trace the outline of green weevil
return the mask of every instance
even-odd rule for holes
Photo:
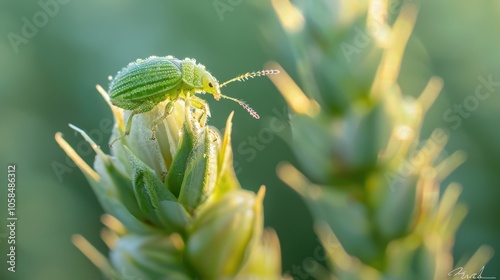
[[[212,94],[216,100],[223,98],[237,102],[247,110],[254,118],[259,119],[259,115],[243,101],[221,94],[220,89],[230,83],[236,81],[243,81],[253,77],[278,74],[279,70],[265,70],[243,74],[221,84],[206,70],[204,65],[198,63],[193,59],[187,58],[180,60],[172,56],[161,57],[154,56],[144,59],[140,59],[131,63],[124,68],[111,80],[108,92],[111,103],[120,108],[132,111],[125,125],[125,134],[111,142],[110,146],[115,142],[129,134],[133,116],[150,111],[161,102],[167,100],[162,116],[153,122],[151,139],[155,138],[156,126],[162,122],[173,110],[175,101],[181,99],[195,108],[202,110],[201,122],[203,126],[210,113],[207,102],[193,94],[198,93],[205,93]]]

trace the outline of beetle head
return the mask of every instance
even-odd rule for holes
[[[212,94],[217,101],[222,97],[222,98],[231,100],[238,103],[248,111],[254,118],[258,119],[261,117],[250,106],[241,100],[221,94],[220,88],[226,86],[226,85],[236,81],[244,81],[250,78],[275,74],[279,74],[279,70],[264,70],[260,71],[254,72],[244,74],[229,80],[221,84],[208,72],[205,72],[202,77],[203,87],[203,91],[207,93]]]
[[[220,100],[221,94],[219,84],[218,82],[210,73],[206,72],[202,79],[203,87],[203,91],[204,91],[209,94],[212,94],[216,100]]]

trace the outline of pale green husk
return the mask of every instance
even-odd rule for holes
[[[113,145],[110,155],[105,154],[83,131],[73,126],[91,145],[97,154],[93,169],[88,166],[64,140],[59,133],[55,138],[61,146],[83,171],[107,215],[102,219],[108,228],[103,233],[103,238],[110,248],[109,261],[80,236],[74,237],[74,242],[103,272],[108,278],[117,279],[280,279],[281,269],[279,242],[273,231],[263,229],[263,203],[265,187],[257,194],[241,189],[233,168],[230,134],[232,113],[228,118],[226,131],[223,136],[214,128],[200,125],[197,110],[179,101],[175,104],[174,112],[157,128],[156,140],[150,140],[152,123],[161,113],[161,105],[149,112],[134,117],[131,133]],[[111,140],[123,135],[123,119],[127,118],[129,113],[110,105],[115,118],[115,127]],[[97,88],[107,101],[107,95],[101,87]]]

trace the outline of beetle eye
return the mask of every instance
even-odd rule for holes
[[[213,85],[210,81],[208,84],[209,87],[213,87]]]

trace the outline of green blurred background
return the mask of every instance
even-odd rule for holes
[[[95,88],[96,83],[107,89],[108,75],[113,75],[130,61],[152,55],[173,55],[179,58],[192,57],[204,64],[221,81],[245,72],[260,69],[269,60],[277,61],[294,76],[294,62],[285,37],[268,1],[216,1],[229,4],[232,9],[218,13],[212,1],[188,0],[184,1],[74,0],[54,2],[58,7],[45,23],[39,12],[44,10],[38,1],[0,1],[0,141],[1,177],[1,224],[6,223],[6,167],[8,163],[17,163],[17,215],[17,271],[14,275],[6,270],[5,238],[0,239],[0,279],[99,279],[102,275],[70,242],[71,235],[81,233],[103,252],[107,249],[99,237],[101,208],[83,176],[54,141],[54,134],[59,130],[90,165],[95,157],[83,140],[69,129],[68,122],[87,130],[105,150],[111,132],[105,123],[112,119],[111,113]],[[446,182],[457,181],[463,185],[462,201],[469,207],[469,213],[458,233],[454,252],[457,261],[461,256],[470,256],[479,245],[488,244],[500,252],[500,205],[497,201],[500,197],[500,130],[497,122],[500,118],[500,86],[457,126],[443,118],[443,113],[472,96],[479,83],[478,76],[489,77],[500,82],[500,34],[500,1],[443,0],[422,2],[417,26],[406,53],[400,80],[405,94],[417,95],[431,74],[444,78],[444,90],[427,116],[423,134],[424,138],[436,127],[446,128],[452,136],[444,154],[460,149],[467,152],[468,160]],[[227,87],[224,94],[244,99],[261,114],[261,120],[255,120],[236,104],[228,101],[216,102],[208,95],[212,113],[211,124],[222,130],[228,115],[234,109],[233,145],[238,176],[244,188],[255,190],[262,184],[266,185],[265,213],[266,225],[276,230],[281,242],[284,271],[302,265],[303,261],[312,256],[319,245],[313,232],[311,218],[299,197],[275,177],[275,166],[282,161],[295,161],[287,145],[291,135],[286,123],[287,113],[284,100],[267,78]],[[29,22],[38,21],[40,26],[26,42],[12,45],[9,33],[22,34],[24,16]],[[495,257],[486,267],[483,276],[500,276],[500,257]],[[271,125],[272,118],[278,118],[279,129]],[[278,133],[274,135],[266,132],[274,128]],[[0,233],[6,234],[6,227],[2,225]]]

